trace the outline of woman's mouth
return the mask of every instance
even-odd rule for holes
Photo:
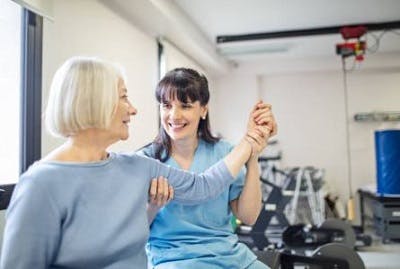
[[[185,123],[178,123],[180,124],[172,123],[168,123],[169,127],[173,130],[175,131],[180,130],[187,126],[187,124]]]

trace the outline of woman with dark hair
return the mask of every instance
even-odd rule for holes
[[[163,203],[151,204],[148,210],[149,216],[155,217],[152,224],[148,246],[148,255],[153,266],[158,269],[171,268],[254,268],[269,268],[257,260],[255,255],[244,245],[238,242],[237,236],[233,233],[230,221],[233,214],[243,222],[250,225],[255,223],[261,208],[261,194],[259,178],[258,155],[260,151],[253,148],[253,154],[246,164],[246,172],[242,172],[234,183],[218,197],[200,205],[182,205],[172,201],[167,204],[157,213]],[[161,125],[159,133],[153,142],[142,150],[145,155],[155,158],[171,166],[198,173],[205,170],[219,160],[232,149],[231,145],[211,133],[208,113],[209,91],[206,77],[191,69],[185,68],[177,68],[167,73],[157,86],[156,91],[156,99],[160,103]],[[255,107],[252,114],[257,124],[266,128],[268,135],[263,139],[253,138],[260,150],[265,147],[268,137],[276,133],[276,125],[269,105],[259,102]],[[162,194],[162,190],[169,190],[164,186],[152,186],[151,197]]]

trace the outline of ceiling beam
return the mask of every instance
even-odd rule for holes
[[[233,35],[221,35],[216,37],[217,44],[232,42],[246,41],[261,40],[265,39],[286,38],[294,37],[311,36],[318,35],[335,34],[339,34],[340,28],[347,27],[364,26],[370,31],[375,31],[396,29],[400,29],[400,21],[389,21],[391,22],[373,23],[363,23],[347,25],[334,26],[315,28],[292,30],[271,32],[253,33],[249,34]]]

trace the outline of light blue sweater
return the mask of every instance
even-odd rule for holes
[[[128,155],[111,153],[109,158],[105,161],[89,163],[37,162],[22,176],[15,189],[7,212],[1,262],[1,269],[83,268],[87,269],[102,268],[112,269],[139,268],[146,268],[147,264],[145,248],[149,233],[146,209],[150,180],[160,175],[167,177],[175,192],[175,201],[185,204],[194,204],[217,196],[234,180],[222,160],[201,175],[197,175],[172,168],[152,159],[134,154]]]

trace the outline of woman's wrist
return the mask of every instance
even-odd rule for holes
[[[257,154],[252,153],[252,154],[249,159],[246,163],[246,167],[248,167],[252,165],[258,165],[258,159],[259,155]]]
[[[235,178],[239,173],[242,168],[246,163],[249,159],[252,153],[252,149],[251,142],[247,140],[244,136],[239,142],[232,150],[229,154],[225,156],[224,161],[231,175]]]
[[[248,158],[246,162],[247,163],[253,155],[254,151],[252,143],[250,139],[246,134],[242,139],[243,142],[249,150],[249,153]]]

